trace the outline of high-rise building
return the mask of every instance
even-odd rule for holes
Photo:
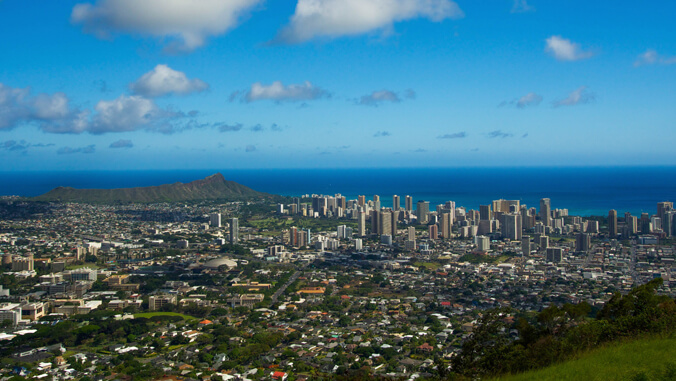
[[[374,209],[376,210],[380,210],[381,208],[380,196],[378,195],[374,195],[373,197]]]
[[[477,234],[482,235],[484,235],[489,234],[493,232],[493,228],[492,230],[493,225],[490,220],[479,220],[477,230]]]
[[[358,213],[358,234],[361,238],[362,237],[366,235],[366,213],[362,211],[361,211],[359,212]]]
[[[400,197],[397,195],[393,195],[393,199],[392,208],[394,211],[398,211],[400,208]]]
[[[593,236],[589,233],[579,233],[576,238],[576,252],[586,252],[590,250],[591,246],[591,236]]]
[[[383,209],[379,215],[379,234],[384,235],[388,235],[392,236],[392,214],[391,210],[387,209]]]
[[[655,232],[662,231],[662,221],[659,217],[655,216],[651,217],[651,232]]]
[[[446,240],[452,238],[452,226],[453,222],[452,219],[452,215],[450,211],[446,211],[440,215],[440,226],[441,234],[442,238]]]
[[[549,198],[542,198],[540,201],[540,218],[544,226],[551,226],[551,202]]]
[[[413,203],[413,199],[411,196],[407,195],[405,197],[405,210],[410,213],[411,213],[413,209],[412,210]]]
[[[549,262],[558,263],[556,262],[561,262],[563,257],[563,248],[559,247],[551,247],[546,249],[546,260]]]
[[[485,236],[480,235],[475,237],[475,244],[477,245],[477,249],[481,251],[486,251],[490,250],[490,240],[489,238]]]
[[[647,213],[642,213],[641,216],[639,223],[640,225],[640,230],[642,234],[647,234],[651,233],[651,222],[650,215]]]
[[[518,241],[521,237],[521,219],[519,214],[513,213],[505,214],[503,216],[502,236],[513,241]]]
[[[535,217],[528,208],[524,206],[521,209],[522,228],[526,230],[528,230],[532,229],[535,225]]]
[[[438,226],[436,225],[429,225],[429,238],[433,240],[439,239],[438,238]]]
[[[480,205],[480,220],[485,220],[489,221],[492,219],[491,206],[492,205]]]
[[[674,210],[673,207],[673,202],[669,202],[667,201],[665,202],[658,202],[657,205],[657,217],[658,217],[663,221],[665,220],[665,216],[668,211]]]
[[[618,232],[617,223],[617,211],[615,210],[610,210],[608,216],[608,234],[610,239],[618,238],[617,237]]]
[[[586,226],[586,230],[584,230],[588,233],[599,233],[599,222],[594,220],[589,220],[591,221],[586,221],[587,225]]]
[[[427,224],[429,221],[429,202],[420,200],[422,201],[417,201],[417,211],[416,209],[418,222],[420,224]]]
[[[665,212],[665,216],[663,221],[662,219],[662,227],[664,232],[666,233],[667,237],[671,237],[674,236],[674,222],[675,222],[674,218],[676,218],[676,211],[673,210]]]
[[[221,226],[221,214],[219,213],[214,213],[210,215],[210,223],[211,227],[220,228]]]
[[[337,238],[339,239],[343,239],[352,238],[348,236],[348,227],[345,225],[339,225],[337,228]]]
[[[391,214],[391,234],[393,238],[396,236],[397,230],[397,225],[399,218],[400,211],[392,211]]]
[[[366,203],[365,200],[365,196],[363,195],[359,195],[358,198],[358,205],[362,207],[365,207]]]
[[[377,234],[379,235],[383,233],[380,230],[380,220],[379,222],[380,216],[380,212],[376,210],[372,210],[374,211],[371,211],[371,234]]]
[[[411,241],[415,241],[416,237],[416,231],[414,227],[411,226],[407,228],[407,240]]]
[[[229,230],[230,236],[230,243],[233,244],[237,244],[239,241],[239,233],[238,218],[231,218],[229,222],[230,224]]]
[[[522,255],[525,256],[529,255],[532,250],[530,239],[530,236],[522,236],[521,243],[522,251]]]

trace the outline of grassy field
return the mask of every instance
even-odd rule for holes
[[[153,317],[160,316],[177,316],[181,317],[185,320],[195,320],[198,318],[191,316],[174,312],[149,312],[147,313],[140,313],[134,314],[135,319],[136,318],[147,318],[149,319]]]
[[[634,381],[643,380],[649,381],[676,380],[676,337],[666,338],[646,339],[613,345],[586,353],[573,360],[547,368],[522,374],[494,379],[504,381],[550,380],[554,381],[569,380],[630,380]]]
[[[423,266],[429,270],[437,270],[440,266],[441,268],[441,264],[430,262],[415,262],[413,265],[417,267],[423,267]]]

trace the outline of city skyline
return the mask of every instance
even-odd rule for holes
[[[0,170],[105,169],[268,168],[641,165],[676,165],[671,143],[674,139],[676,47],[670,16],[676,11],[676,4],[661,2],[629,7],[627,2],[608,4],[576,1],[562,4],[533,0],[496,0],[486,4],[445,0],[416,1],[392,0],[270,2],[261,0],[204,1],[196,8],[191,1],[143,1],[116,0],[47,2],[7,0],[0,2],[1,47],[6,53],[0,59]]]

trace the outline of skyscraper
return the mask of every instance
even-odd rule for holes
[[[610,210],[608,216],[608,229],[609,239],[613,239],[617,238],[618,231],[617,224],[617,211],[615,210]]]
[[[400,208],[400,197],[397,195],[393,195],[393,204],[392,208],[394,211],[398,211]]]
[[[485,220],[489,221],[492,219],[491,206],[492,205],[480,205],[480,220]]]
[[[667,237],[672,237],[674,234],[674,223],[676,216],[676,211],[670,210],[665,213],[665,217],[663,221],[662,219],[663,231],[666,233]]]
[[[658,202],[657,205],[657,217],[659,217],[663,225],[666,218],[666,213],[673,210],[673,202],[669,202],[668,201],[664,202]]]
[[[642,213],[641,216],[639,223],[640,225],[640,230],[642,234],[649,234],[651,231],[651,222],[650,215],[647,213]]]
[[[540,218],[544,226],[551,226],[551,203],[549,198],[544,198],[540,200]]]
[[[399,218],[399,211],[392,211],[391,214],[391,234],[393,238],[396,236],[397,230],[397,225]]]
[[[407,228],[407,240],[411,241],[415,241],[416,235],[416,231],[414,227],[412,226],[411,226]]]
[[[507,238],[513,241],[518,241],[521,237],[521,219],[519,214],[513,213],[503,215],[503,219],[502,234],[503,238]]]
[[[532,250],[532,248],[530,240],[530,236],[522,236],[521,243],[522,251],[522,255],[525,256],[529,255]]]
[[[560,262],[562,261],[563,253],[563,248],[559,247],[552,247],[546,249],[546,260],[549,262]]]
[[[439,239],[438,238],[438,226],[436,225],[430,225],[429,228],[429,238],[433,240]]]
[[[374,209],[376,210],[380,210],[381,208],[380,198],[379,195],[374,195],[373,199],[374,205]]]
[[[365,196],[363,195],[359,195],[358,198],[358,205],[362,207],[365,207],[366,202],[365,201]]]
[[[380,216],[380,212],[376,210],[372,210],[374,211],[371,211],[371,234],[383,234],[380,230],[380,221],[379,223]]]
[[[405,198],[405,210],[410,213],[413,209],[412,210],[413,201],[412,197],[408,195],[406,195]]]
[[[233,244],[237,244],[239,241],[239,233],[238,222],[238,218],[231,218],[229,222],[230,222],[229,232],[230,234],[230,243]]]
[[[417,211],[416,209],[418,222],[420,224],[427,224],[429,221],[429,202],[420,200],[422,201],[417,201]]]
[[[383,209],[379,215],[379,234],[384,235],[388,235],[392,236],[392,212],[388,209]]]
[[[210,223],[211,227],[220,228],[221,226],[221,214],[219,213],[214,213],[210,215]]]
[[[440,223],[440,225],[441,235],[443,239],[451,239],[452,237],[452,214],[449,212],[445,212],[441,214]]]
[[[586,252],[590,250],[591,246],[591,234],[587,233],[579,233],[576,238],[576,251],[579,252]]]
[[[361,211],[359,212],[358,213],[358,234],[361,238],[362,237],[366,235],[366,213],[362,211]]]

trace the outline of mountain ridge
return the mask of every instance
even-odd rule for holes
[[[256,191],[233,181],[226,180],[222,173],[216,173],[205,178],[186,183],[177,182],[170,184],[164,184],[155,186],[126,188],[100,189],[79,189],[61,186],[57,187],[42,195],[32,198],[33,201],[95,203],[140,203],[175,202],[211,200],[235,201],[268,198],[272,195]]]

